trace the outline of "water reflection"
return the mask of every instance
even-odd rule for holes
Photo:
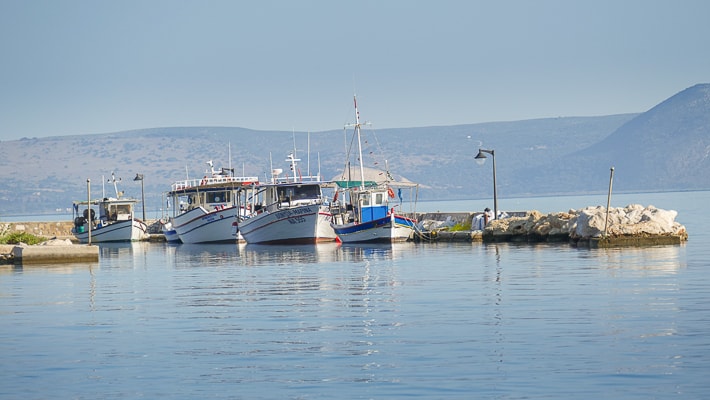
[[[133,257],[133,255],[144,254],[148,251],[151,244],[147,242],[135,241],[137,242],[104,242],[96,244],[99,248],[100,254],[100,258],[115,259],[126,257]]]
[[[239,264],[252,266],[276,264],[277,265],[291,265],[334,262],[337,248],[337,243],[320,243],[318,244],[282,245],[246,244],[239,246],[239,251],[240,257]]]
[[[174,245],[174,265],[229,265],[252,266],[275,265],[289,265],[294,266],[303,264],[331,263],[340,261],[355,262],[360,262],[368,260],[395,260],[417,249],[416,245],[412,243],[374,244],[341,244],[331,243],[287,245],[242,244],[184,244]]]
[[[69,275],[86,271],[90,272],[94,269],[98,268],[99,263],[91,262],[73,262],[71,263],[52,263],[10,264],[0,265],[0,276],[4,275],[17,274],[64,274]]]
[[[170,246],[174,249],[174,265],[177,267],[184,267],[189,268],[194,267],[214,265],[232,265],[237,262],[239,255],[236,244],[179,244]]]
[[[338,261],[345,261],[360,262],[366,260],[395,260],[403,257],[406,252],[414,252],[417,248],[416,244],[403,242],[404,243],[343,243],[339,247]]]
[[[650,275],[669,274],[673,274],[677,273],[679,269],[686,267],[685,253],[686,245],[677,245],[675,246],[665,246],[622,248],[596,249],[592,254],[600,259],[600,263],[610,270],[619,270],[617,269],[644,271]]]

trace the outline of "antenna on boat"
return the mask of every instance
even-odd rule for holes
[[[216,174],[216,172],[213,166],[213,162],[214,161],[210,160],[205,163],[210,166],[210,170],[206,171],[206,173],[210,173],[211,175],[209,176],[215,176]]]
[[[295,152],[288,154],[286,161],[290,163],[291,165],[290,167],[293,172],[294,182],[298,181],[297,161],[298,162],[302,160],[295,158]]]

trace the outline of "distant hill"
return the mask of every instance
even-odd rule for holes
[[[699,84],[682,91],[644,113],[638,115],[621,126],[604,139],[592,145],[571,153],[560,154],[542,167],[553,172],[539,175],[532,182],[543,192],[552,192],[557,189],[563,192],[577,192],[608,187],[609,169],[614,166],[614,186],[617,190],[635,191],[701,190],[710,188],[710,84]]]
[[[702,84],[686,89],[625,124],[604,140],[588,149],[579,152],[580,157],[591,159],[604,155],[609,164],[616,165],[619,183],[629,190],[642,190],[648,188],[667,190],[710,189],[710,84]]]
[[[592,117],[570,117],[448,126],[363,130],[367,150],[364,158],[369,167],[382,168],[387,164],[393,173],[422,184],[421,200],[483,198],[492,195],[492,171],[490,163],[480,167],[473,161],[479,147],[494,149],[496,154],[498,193],[501,198],[537,195],[607,192],[609,167],[615,166],[615,191],[710,189],[709,152],[710,85],[703,84],[684,90],[645,113]],[[207,160],[213,160],[215,167],[228,167],[231,149],[232,166],[238,175],[256,175],[265,179],[272,167],[289,171],[284,157],[296,147],[302,174],[321,172],[323,177],[331,177],[343,170],[346,148],[351,145],[351,131],[336,130],[316,133],[252,130],[234,127],[176,127],[157,128],[102,134],[24,139],[0,142],[0,215],[50,212],[56,209],[70,207],[71,201],[86,197],[86,178],[92,179],[92,193],[100,194],[104,183],[108,194],[113,194],[113,188],[105,182],[113,172],[122,179],[119,189],[134,197],[140,197],[140,183],[132,181],[137,172],[145,175],[146,209],[152,212],[163,206],[162,195],[174,180],[203,176]],[[361,104],[364,116],[368,105]]]

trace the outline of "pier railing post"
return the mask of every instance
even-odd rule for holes
[[[608,236],[607,235],[608,225],[609,214],[610,204],[610,200],[612,191],[612,187],[614,171],[614,167],[610,167],[610,176],[608,194],[606,210],[605,224],[604,231],[604,237]]]
[[[91,207],[90,182],[90,178],[87,178],[87,222],[88,240],[87,244],[91,246],[91,232],[92,228]]]

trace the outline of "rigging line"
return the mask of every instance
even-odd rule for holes
[[[365,130],[361,130],[361,134],[365,139],[366,143],[370,144],[368,138],[373,137],[375,145],[374,146],[377,153],[371,151],[367,152],[372,155],[371,156],[374,161],[374,165],[378,165],[384,162],[386,165],[387,159],[385,158],[384,151],[379,141],[374,128]],[[389,173],[388,167],[385,167],[385,172]]]
[[[350,146],[348,147],[346,156],[344,169],[343,171],[343,175],[342,179],[345,180],[345,174],[349,164],[350,164],[350,158],[353,153],[353,151],[355,140],[356,134],[354,133],[351,137]],[[344,127],[344,130],[346,130],[346,127]]]

